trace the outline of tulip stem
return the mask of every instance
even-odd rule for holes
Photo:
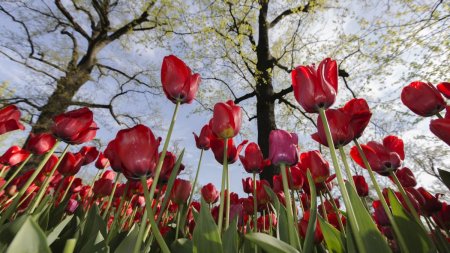
[[[33,213],[41,201],[51,180],[51,179],[67,152],[69,147],[70,147],[70,144],[67,144],[65,148],[59,158],[56,164],[52,169],[50,173],[46,178],[43,184],[40,188],[37,194],[35,199],[33,200],[32,205],[29,205],[32,207],[29,212],[31,214]]]
[[[356,217],[352,207],[349,195],[345,185],[340,167],[338,162],[334,144],[331,134],[330,128],[328,122],[325,112],[324,108],[319,108],[319,113],[322,120],[323,126],[331,156],[337,179],[338,183],[347,211],[353,233],[358,233],[360,230],[356,222]],[[362,250],[364,248],[364,244],[360,236],[355,236],[355,240],[358,248]]]
[[[143,216],[141,220],[141,224],[140,226],[138,235],[137,240],[134,246],[133,253],[137,253],[141,252],[141,247],[144,239],[144,235],[146,228],[148,212],[147,213],[144,209],[144,213]],[[146,205],[147,207],[147,202]],[[150,208],[151,210],[151,207]]]
[[[0,188],[0,192],[5,189],[9,184],[20,172],[26,164],[31,158],[33,155],[31,152],[30,154],[26,159],[25,161],[21,163],[21,164],[15,171],[11,176]],[[2,170],[6,168],[8,166],[4,166]]]
[[[256,189],[256,172],[253,172],[253,199],[254,215],[253,219],[254,227],[254,232],[257,232],[257,208]],[[256,245],[255,243],[255,247],[256,249]]]
[[[297,236],[294,232],[295,230],[295,226],[293,218],[293,212],[291,203],[291,196],[289,190],[288,181],[286,171],[286,167],[284,163],[280,163],[280,168],[282,177],[282,181],[285,198],[286,204],[288,222],[289,230],[288,230],[290,245],[298,249],[298,245],[296,245],[296,241],[298,241],[294,238]]]
[[[349,181],[355,190],[356,192],[356,186],[354,182],[350,168],[347,160],[345,152],[342,146],[340,146],[338,147],[340,154],[341,158],[343,162],[347,176],[348,181]]]
[[[220,202],[219,211],[218,222],[218,226],[220,233],[222,232],[223,216],[224,212],[225,198],[225,191],[226,181],[225,181],[228,174],[228,170],[227,172],[228,166],[227,167],[228,159],[228,150],[227,152],[228,146],[228,139],[224,139],[224,143],[223,168],[222,174],[221,191]],[[228,192],[227,190],[227,197],[229,200]]]
[[[0,222],[0,226],[4,224],[6,220],[10,218],[14,211],[16,211],[18,205],[20,200],[32,183],[36,178],[52,155],[54,153],[60,142],[59,140],[58,140],[50,151],[47,153],[39,164],[38,167],[22,187],[17,196],[12,203],[1,217]]]
[[[181,215],[181,213],[183,209],[183,204],[180,204],[178,207],[177,218],[176,229],[175,240],[179,239],[178,238],[179,230]]]
[[[113,222],[109,231],[113,231],[115,227],[119,222],[119,217],[120,217],[122,212],[122,208],[124,204],[130,183],[130,181],[127,181],[124,191],[122,194],[121,198],[120,203],[114,215],[114,217]],[[112,233],[108,233],[108,235],[106,239],[106,245],[108,245],[111,238],[110,237]]]
[[[167,150],[173,130],[176,119],[176,118],[180,103],[181,102],[177,101],[172,117],[171,121],[161,153],[155,172],[153,176],[153,182],[151,186],[149,197],[150,200],[154,200],[153,199],[158,182],[162,167]]]
[[[73,183],[76,178],[75,176],[72,176],[70,179],[69,183],[62,197],[61,198],[61,203],[64,200],[70,190]]]
[[[170,253],[170,251],[160,232],[158,227],[155,221],[155,217],[152,208],[152,200],[150,197],[148,189],[146,177],[142,175],[141,179],[141,183],[144,190],[144,194],[146,201],[146,205],[147,215],[150,222],[151,229],[160,247],[162,252],[165,253]],[[140,239],[139,237],[140,243],[146,238],[141,238],[145,235],[143,233]],[[144,223],[142,226],[142,230],[144,231],[146,230],[145,225]],[[135,247],[135,252],[137,252],[136,249]],[[155,183],[154,181],[152,185]]]
[[[319,191],[319,196],[321,203],[322,210],[323,216],[327,222],[329,222],[327,214],[324,200],[322,195]],[[338,218],[339,220],[339,214],[337,214]]]
[[[394,181],[403,198],[404,198],[407,205],[410,210],[411,213],[419,224],[423,224],[422,223],[420,220],[420,216],[419,216],[410,199],[397,177],[395,173],[392,171],[389,172],[391,177]]]
[[[119,181],[120,175],[120,173],[117,173],[116,176],[113,188],[109,197],[107,206],[103,214],[102,218],[105,219],[107,216],[113,200],[114,199],[114,195]]]
[[[196,174],[193,182],[191,192],[189,196],[188,207],[191,205],[193,198],[193,197],[195,190],[198,179],[199,174],[201,166],[202,159],[204,151],[202,148],[201,151],[198,163],[197,168]]]
[[[341,230],[341,232],[346,238],[346,234],[344,226],[341,219],[340,210],[338,209],[334,199],[326,183],[323,183],[326,189],[326,192],[329,197],[330,200],[329,200],[336,214],[339,226]]]
[[[373,185],[377,193],[378,197],[389,220],[399,243],[399,245],[402,250],[402,252],[408,252],[408,249],[406,245],[407,245],[395,220],[394,219],[390,209],[378,184],[373,171],[368,161],[366,156],[361,147],[357,139],[354,139],[354,142],[366,168],[368,171]]]
[[[436,115],[439,119],[443,119],[442,115],[438,112],[437,111]]]

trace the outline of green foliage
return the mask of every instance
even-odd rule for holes
[[[223,252],[222,243],[221,237],[216,224],[209,210],[208,206],[202,198],[201,204],[201,208],[199,216],[196,220],[196,224],[193,235],[193,253],[200,253],[207,249],[211,252],[215,252],[219,253]]]

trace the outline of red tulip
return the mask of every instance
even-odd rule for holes
[[[270,213],[263,216],[258,217],[257,219],[257,223],[258,231],[269,232],[269,228],[276,229],[277,225],[277,218],[274,213]]]
[[[376,201],[373,201],[372,205],[374,209],[374,219],[376,223],[380,226],[390,226],[390,222],[388,217],[380,201],[378,200],[374,200]]]
[[[433,219],[436,223],[440,227],[445,230],[449,230],[450,228],[450,206],[446,203],[444,202],[441,209],[436,213],[434,213],[432,217]]]
[[[299,233],[302,238],[305,238],[309,221],[310,212],[308,211],[306,211],[303,216],[298,225]],[[317,219],[316,222],[314,232],[314,243],[317,244],[321,243],[323,239],[323,235],[318,221]]]
[[[79,202],[77,200],[70,198],[65,210],[68,215],[70,215],[74,214],[79,205]]]
[[[445,118],[432,120],[431,119],[430,126],[429,126],[432,133],[433,133],[439,138],[450,146],[450,106],[446,106],[446,113]]]
[[[270,185],[268,181],[264,180],[256,180],[256,196],[258,205],[264,205],[270,202],[270,197],[267,193],[265,189],[265,187],[269,187],[270,189]]]
[[[345,229],[346,221],[346,220],[345,216],[340,216],[340,215],[333,212],[327,214],[328,222],[334,227],[339,230],[341,230],[341,226],[340,228],[338,219],[340,218]]]
[[[177,158],[176,157],[172,152],[166,152],[166,157],[165,155],[164,159],[160,174],[160,182],[167,182],[169,179],[175,166]],[[178,171],[178,175],[183,169],[184,171],[184,165],[180,163],[180,167]],[[158,155],[161,156],[161,153]],[[151,172],[154,173],[154,171]]]
[[[35,134],[31,133],[28,141],[26,147],[26,149],[37,155],[41,155],[47,152],[52,148],[53,148],[56,142],[56,140],[51,134],[47,133]]]
[[[302,187],[304,183],[305,179],[304,175],[300,167],[298,166],[300,163],[294,166],[291,166],[289,171],[290,173],[287,173],[288,177],[288,183],[289,189],[294,190],[300,190]],[[287,167],[286,170],[288,172]],[[281,176],[280,174],[280,178],[281,180]]]
[[[93,119],[93,112],[86,107],[82,108],[57,115],[53,120],[54,122],[52,127],[52,131],[55,136],[70,144],[79,144],[90,141],[95,137],[97,129],[98,129],[96,124]]]
[[[328,109],[335,101],[338,88],[338,74],[336,61],[326,58],[319,65],[318,69],[316,70],[314,65],[310,66],[302,66],[298,67],[291,72],[292,78],[292,84],[295,98],[298,102],[307,112],[312,113],[318,112],[318,108]]]
[[[211,204],[216,203],[218,200],[220,194],[212,183],[210,183],[202,187],[201,192],[201,194],[206,203]]]
[[[178,179],[175,179],[170,198],[171,200],[179,205],[185,203],[187,200],[191,191],[192,187],[190,182],[186,180],[180,179],[176,178]]]
[[[72,176],[78,173],[83,163],[84,159],[83,155],[79,153],[75,153],[67,152],[62,159],[62,160],[57,169],[62,175],[67,176]]]
[[[325,112],[330,129],[333,141],[336,148],[340,146],[344,146],[353,140],[354,135],[351,123],[351,116],[342,110],[334,109],[330,109]],[[326,137],[321,117],[318,117],[317,122],[317,126],[318,132],[311,135],[313,139],[323,145],[328,147],[328,143]]]
[[[241,151],[243,147],[243,146],[249,141],[245,140],[240,144],[236,147],[232,138],[231,138],[226,141],[228,141],[227,146],[228,144],[227,151],[228,163],[231,164],[236,162],[238,158],[238,156]],[[216,161],[220,163],[221,164],[223,163],[224,147],[224,140],[222,139],[212,138],[211,141],[211,150],[213,151]]]
[[[252,178],[248,177],[244,179],[242,179],[243,191],[248,194],[252,194],[253,192],[253,183]]]
[[[20,130],[24,130],[26,128],[19,122],[21,114],[17,107],[13,105],[10,105],[0,109],[0,135],[1,135],[8,132],[20,129]]]
[[[200,135],[198,136],[194,133],[193,132],[197,148],[205,150],[209,150],[210,146],[210,140],[213,133],[209,124],[206,124],[201,130]]]
[[[129,179],[138,180],[141,176],[149,177],[156,166],[158,161],[158,149],[161,139],[155,137],[150,128],[143,125],[136,125],[135,127],[127,129],[120,130],[114,140],[109,143],[107,148],[105,151],[105,155],[109,160],[113,169],[121,168],[125,176]]]
[[[97,147],[89,146],[83,146],[79,152],[79,153],[83,155],[84,159],[83,161],[83,165],[86,165],[91,163],[96,160],[99,154],[99,151],[95,148]]]
[[[290,133],[284,130],[271,130],[269,137],[269,158],[272,164],[277,165],[283,163],[289,165],[293,165],[297,163],[299,159],[298,156],[298,136],[294,133]]]
[[[398,179],[403,187],[415,187],[417,184],[415,177],[413,173],[409,168],[405,167],[401,169],[400,169],[395,173]]]
[[[9,166],[14,166],[21,163],[27,159],[30,154],[30,152],[17,146],[11,146],[0,158],[0,164],[1,164]]]
[[[352,130],[354,138],[359,138],[367,126],[369,122],[372,114],[366,101],[367,100],[355,98],[346,103],[340,110],[350,115],[350,127]]]
[[[114,173],[116,172],[109,170],[107,170],[102,174],[101,178],[107,179],[113,181],[116,177],[117,173]]]
[[[450,99],[450,82],[441,82],[443,83],[439,83],[437,86],[438,91],[448,99]]]
[[[417,114],[421,116],[426,117],[434,115],[444,109],[446,105],[444,99],[436,88],[430,83],[416,81],[411,83],[407,86],[403,88],[401,95],[401,99],[404,105],[408,107],[412,111]]]
[[[241,199],[241,202],[245,212],[248,215],[253,215],[254,213],[254,205],[253,196],[249,196],[249,197]]]
[[[264,160],[263,155],[257,143],[251,142],[252,143],[248,144],[245,150],[245,156],[239,155],[241,162],[243,165],[245,170],[249,173],[261,173],[265,167],[270,165],[270,160]]]
[[[198,90],[199,85],[201,81],[201,78],[199,74],[192,74],[191,69],[180,59],[173,55],[168,56],[164,57],[161,70],[161,81],[164,93],[165,93],[166,97],[174,103],[180,102],[181,104],[186,103],[191,103],[195,97]]]
[[[241,127],[242,121],[242,115],[241,108],[237,105],[235,105],[233,101],[230,100],[225,103],[223,102],[215,104],[214,108],[213,117],[210,122],[210,126],[214,134],[218,137],[222,139],[235,137],[239,132]]]
[[[356,175],[352,177],[355,184],[357,192],[360,197],[364,197],[368,196],[369,192],[368,184],[367,183],[363,175]]]
[[[306,173],[307,170],[309,170],[314,181],[314,183],[322,183],[326,181],[330,175],[329,163],[326,161],[318,150],[314,150],[314,151],[305,152],[300,154],[300,159],[303,170]]]
[[[367,145],[360,145],[373,171],[377,172],[379,174],[384,176],[388,176],[390,171],[394,171],[398,169],[401,165],[401,161],[405,158],[403,141],[399,138],[395,136],[388,136],[383,140],[383,144],[373,141],[368,142]],[[366,168],[360,155],[355,145],[350,151],[350,155],[355,162],[362,167]]]
[[[109,179],[105,178],[101,178],[94,182],[93,191],[96,197],[100,198],[103,197],[108,196],[111,194],[113,187],[113,181]]]
[[[426,215],[430,216],[434,213],[439,212],[440,209],[441,211],[442,206],[442,202],[436,197],[434,196],[425,189],[422,187],[420,187],[416,190],[418,190],[424,199],[425,201],[423,208]]]
[[[272,188],[275,193],[282,192],[283,192],[282,178],[281,175],[274,175],[273,178],[273,188]]]
[[[43,174],[47,176],[47,174],[48,176],[58,161],[58,157],[55,155],[51,155],[49,159],[44,166],[41,172]]]
[[[100,170],[107,168],[109,165],[109,161],[102,152],[100,152],[96,162],[95,165],[96,168]]]

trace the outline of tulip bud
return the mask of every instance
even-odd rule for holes
[[[97,147],[89,146],[83,146],[79,152],[79,153],[83,155],[84,159],[83,161],[83,165],[86,165],[91,163],[96,160],[99,154],[99,151],[95,148]]]
[[[30,152],[17,146],[11,146],[0,158],[0,164],[1,164],[9,166],[14,166],[21,163],[27,159],[30,154]]]
[[[400,169],[395,173],[398,179],[403,187],[415,187],[417,184],[416,180],[413,173],[409,168],[405,167],[401,169]]]
[[[241,162],[243,165],[246,172],[251,173],[261,173],[265,167],[270,165],[270,160],[264,160],[263,155],[257,143],[251,142],[253,143],[248,144],[245,150],[245,156],[239,155]]]
[[[363,175],[356,175],[352,177],[355,184],[357,192],[360,197],[364,197],[368,196],[369,192],[368,184],[367,183]]]
[[[318,150],[314,150],[314,151],[305,152],[300,155],[301,166],[305,172],[309,170],[314,181],[314,183],[322,183],[326,181],[330,175],[329,163],[326,161]]]
[[[210,147],[210,139],[213,134],[209,124],[208,124],[202,127],[199,137],[194,133],[193,132],[197,148],[205,150],[208,150]]]
[[[67,152],[62,159],[62,160],[57,169],[59,173],[60,173],[65,176],[72,176],[78,173],[82,165],[84,158],[81,154],[77,153],[75,153]]]
[[[429,128],[430,128],[431,132],[437,136],[439,138],[450,146],[450,106],[446,106],[446,113],[445,118],[441,119],[439,119],[431,120]]]
[[[330,129],[333,142],[336,148],[340,146],[344,146],[353,140],[354,136],[353,129],[351,123],[351,116],[342,110],[336,109],[330,109],[325,112]],[[328,147],[328,143],[326,137],[321,117],[318,117],[317,122],[317,128],[318,132],[311,135],[313,139],[323,145]]]
[[[93,119],[93,114],[91,110],[86,107],[60,114],[54,117],[53,121],[54,121],[53,125],[51,129],[53,134],[67,143],[72,144],[80,144],[92,140],[95,136],[98,128],[96,124]]]
[[[174,202],[179,205],[185,203],[187,200],[191,191],[192,187],[190,182],[186,180],[180,179],[176,178],[178,179],[175,179],[170,198]]]
[[[95,165],[96,168],[100,170],[104,169],[109,166],[109,162],[108,158],[105,157],[104,153],[100,152],[96,162]]]
[[[26,147],[26,149],[37,155],[41,155],[49,151],[55,145],[56,141],[56,140],[51,134],[47,133],[35,134],[31,133],[28,141]]]
[[[201,194],[206,203],[211,204],[215,203],[218,199],[220,194],[212,183],[210,183],[202,187],[201,192]]]
[[[408,107],[412,111],[418,115],[425,117],[431,116],[436,114],[444,109],[446,105],[444,100],[438,90],[430,83],[416,81],[411,83],[407,86],[403,88],[401,95],[401,99],[404,105]]]
[[[289,165],[293,165],[297,163],[299,158],[298,157],[298,136],[294,133],[290,133],[284,130],[272,130],[269,136],[269,158],[274,165],[278,165],[282,163]]]
[[[350,127],[352,130],[354,138],[359,138],[368,124],[372,115],[366,101],[367,100],[355,98],[346,103],[340,110],[350,115]]]
[[[237,161],[239,153],[240,153],[243,147],[243,146],[249,141],[245,140],[240,144],[236,147],[232,138],[228,139],[227,140],[227,155],[228,159],[227,159],[229,164],[235,163]],[[221,164],[223,163],[224,147],[225,142],[224,139],[211,138],[211,149],[217,162]]]
[[[242,181],[243,189],[244,193],[251,194],[253,193],[253,183],[252,178],[248,177],[244,179],[242,179]]]
[[[20,129],[20,130],[24,130],[26,128],[19,122],[21,114],[17,107],[13,105],[10,105],[0,109],[0,135],[1,135],[8,132]]]
[[[213,133],[218,137],[223,139],[227,138],[231,138],[235,136],[239,133],[241,127],[242,121],[242,115],[241,108],[237,105],[235,105],[233,101],[230,100],[225,103],[222,102],[215,104],[214,108],[213,117],[211,120],[210,125]]]
[[[439,83],[437,86],[438,91],[448,99],[450,99],[450,82],[441,82],[443,83]]]

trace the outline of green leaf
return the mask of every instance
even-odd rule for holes
[[[129,253],[131,248],[132,250],[138,239],[139,229],[139,225],[135,223],[125,238],[119,245],[114,252],[117,253]]]
[[[353,187],[349,182],[345,182],[356,220],[349,214],[349,222],[355,222],[359,230],[357,231],[353,231],[353,237],[360,237],[359,239],[363,244],[363,248],[358,250],[362,253],[369,253],[392,252],[385,238],[379,231],[374,222],[372,218],[363,204],[360,198]],[[357,238],[355,238],[355,242],[357,242]]]
[[[317,214],[317,205],[316,190],[314,182],[311,175],[310,171],[308,169],[307,174],[307,176],[311,194],[310,215],[307,229],[303,246],[303,250],[306,252],[312,252],[314,245],[314,233],[315,233],[317,218],[316,220]]]
[[[345,238],[340,231],[325,221],[322,217],[318,216],[318,218],[321,230],[325,240],[328,250],[331,253],[342,253],[346,252],[345,248]]]
[[[239,237],[237,229],[237,223],[238,217],[235,217],[232,222],[228,228],[224,233],[223,238],[223,252],[230,253],[238,253],[239,251]]]
[[[185,238],[181,238],[174,241],[171,246],[171,252],[174,253],[191,253],[193,250],[193,245],[192,241]]]
[[[104,247],[104,239],[106,235],[106,224],[102,218],[99,214],[99,210],[97,205],[94,205],[89,211],[88,215],[86,219],[82,225],[81,235],[77,242],[76,252],[87,252],[85,253],[94,252],[98,248],[102,248],[102,245],[97,245],[102,242]]]
[[[403,208],[403,207],[391,189],[388,189],[388,196],[391,206],[393,216],[406,242],[406,246],[410,252],[436,252],[436,250],[433,246],[433,244],[427,233]]]
[[[41,228],[44,232],[45,231],[48,229],[50,209],[50,206],[46,206],[48,207],[43,209],[41,208],[37,208],[36,211],[32,216],[32,217],[37,223]],[[43,200],[45,201],[47,198],[47,197]],[[40,210],[39,212],[37,211]]]
[[[54,228],[47,236],[47,241],[48,245],[51,245],[59,236],[63,230],[72,219],[77,219],[73,216],[67,216],[63,221],[59,223],[59,225]]]
[[[50,215],[51,219],[49,221],[48,228],[50,229],[56,227],[62,219],[65,213],[66,207],[70,199],[71,198],[65,198],[62,202],[55,206],[51,208]],[[78,208],[78,210],[82,210],[82,208]]]
[[[202,253],[207,249],[208,252],[212,252],[219,253],[223,252],[221,239],[219,230],[209,210],[208,206],[202,198],[201,208],[199,216],[196,221],[196,225],[193,234],[193,253]]]
[[[288,229],[289,231],[288,225],[288,221],[286,207],[285,209],[284,205],[280,205],[278,218],[277,231],[277,235],[279,236],[278,240],[279,239],[287,243],[289,243],[289,236]]]
[[[356,244],[353,233],[351,230],[351,226],[350,226],[349,222],[347,222],[346,227],[346,240],[347,252],[350,253],[358,253],[356,246]]]
[[[245,238],[254,243],[266,251],[272,253],[300,253],[299,251],[288,244],[284,242],[266,234],[262,233],[251,233],[245,235]]]
[[[45,236],[43,232],[38,225],[32,218],[28,217],[25,221],[15,237],[14,238],[7,250],[6,253],[51,253],[51,251],[47,244]]]
[[[438,168],[438,171],[441,178],[444,183],[447,187],[449,190],[450,188],[450,172],[446,170],[443,170]]]
[[[22,216],[10,223],[8,223],[2,226],[0,232],[0,252],[5,252],[8,246],[17,234],[20,229],[29,216],[25,215]]]

